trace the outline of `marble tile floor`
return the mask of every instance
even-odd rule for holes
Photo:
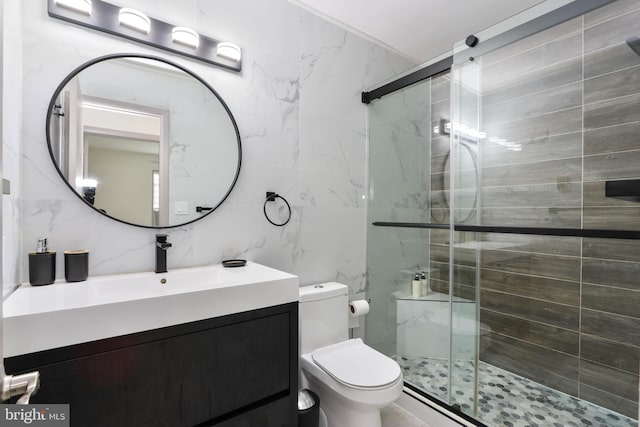
[[[406,410],[395,404],[392,404],[382,409],[381,412],[382,427],[430,427],[430,426]]]
[[[638,421],[594,404],[568,395],[480,361],[478,368],[479,389],[478,412],[478,419],[489,426],[526,427],[578,427],[587,426],[610,427],[638,427]],[[432,395],[443,400],[447,399],[448,383],[448,361],[439,359],[395,357],[403,370],[405,380]],[[454,363],[452,387],[452,403],[460,405],[464,413],[472,413],[474,364],[468,361],[458,361]]]

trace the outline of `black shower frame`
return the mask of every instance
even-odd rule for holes
[[[513,234],[536,235],[589,238],[602,238],[636,240],[640,240],[640,231],[634,230],[596,229],[566,228],[554,228],[532,227],[484,225],[463,224],[453,224],[453,230],[459,232],[473,232],[494,233]],[[450,229],[450,224],[410,222],[391,222],[375,221],[371,225],[382,227],[412,228],[429,229]]]
[[[541,31],[569,20],[617,0],[576,0],[485,41],[480,40],[479,44],[467,48],[453,56],[448,57],[367,92],[362,92],[362,103],[369,104],[374,100],[432,77],[450,69],[452,65],[459,64]],[[521,227],[489,225],[453,224],[454,231],[463,232],[475,232],[556,236],[591,238],[599,238],[640,240],[640,231],[631,230],[565,228],[537,227]],[[450,229],[451,224],[412,222],[397,222],[375,221],[371,225],[382,227],[416,228],[431,229]]]
[[[564,22],[617,0],[574,0],[574,1],[515,27],[485,41],[481,40],[477,43],[456,54],[437,61],[390,82],[368,91],[361,92],[361,102],[369,105],[372,101],[434,76],[450,69],[452,65],[461,63],[482,55],[546,29]],[[469,52],[469,56],[463,55],[462,52]]]
[[[363,104],[370,104],[370,102],[374,100],[429,78],[450,69],[453,63],[453,56],[449,56],[434,63],[418,70],[410,73],[398,79],[367,92],[362,92],[361,99]]]

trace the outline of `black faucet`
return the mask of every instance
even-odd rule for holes
[[[167,241],[168,234],[156,234],[156,258],[155,273],[163,273],[167,272],[167,249],[173,245]]]

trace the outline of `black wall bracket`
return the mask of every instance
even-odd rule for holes
[[[440,73],[449,70],[453,61],[453,57],[451,56],[410,73],[391,82],[381,86],[368,92],[362,92],[361,97],[361,103],[368,104],[374,100],[419,82]]]
[[[465,44],[470,47],[474,47],[478,44],[479,40],[475,35],[469,35],[465,40]]]
[[[282,196],[274,192],[268,191],[266,193],[266,198],[263,207],[263,211],[266,218],[268,222],[276,226],[283,226],[287,224],[290,220],[292,216],[292,211],[290,206],[287,200]],[[288,212],[287,219],[280,223],[275,222],[270,219],[267,213],[267,203],[276,201],[276,199],[281,199],[287,207]]]
[[[624,199],[630,201],[640,202],[640,179],[634,179],[628,180],[605,181],[605,196]]]

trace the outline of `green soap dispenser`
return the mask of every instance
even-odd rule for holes
[[[29,259],[29,281],[31,285],[36,286],[52,284],[55,280],[56,272],[56,251],[48,251],[48,245],[47,238],[43,237],[37,238],[37,244],[36,251],[28,253]]]

